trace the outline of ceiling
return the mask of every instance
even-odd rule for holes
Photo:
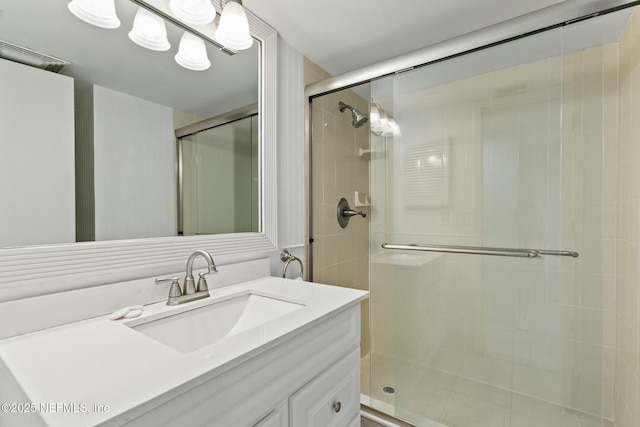
[[[418,49],[549,6],[564,2],[560,0],[403,0],[395,1],[367,0],[334,0],[312,1],[288,0],[242,0],[245,6],[279,32],[280,36],[291,46],[332,75],[337,75]]]
[[[204,117],[211,117],[256,101],[258,88],[258,44],[234,56],[225,55],[212,46],[207,49],[213,66],[206,72],[195,72],[182,69],[173,60],[181,32],[169,25],[168,30],[172,48],[170,52],[152,52],[133,44],[127,37],[136,7],[127,0],[115,0],[122,26],[117,31],[100,29],[82,22],[69,13],[66,6],[69,0],[0,0],[0,39],[19,44],[72,62],[72,66],[63,72],[81,81],[91,78],[98,84]],[[383,2],[379,0],[310,1],[290,0],[243,0],[244,6],[273,27],[288,44],[331,74],[336,75],[372,64],[546,7],[563,2],[559,0],[401,0],[397,2]],[[78,58],[76,51],[90,55],[88,62]],[[28,18],[36,10],[37,17]],[[115,59],[105,53],[115,54]]]

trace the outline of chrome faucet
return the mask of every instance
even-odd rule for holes
[[[208,292],[208,286],[204,277],[205,275],[213,272],[217,272],[216,266],[211,256],[207,251],[199,250],[191,254],[187,260],[186,273],[183,285],[183,295],[188,295],[200,292]],[[203,256],[208,264],[208,273],[199,273],[199,279],[196,288],[192,270],[194,261],[197,256]]]
[[[155,280],[156,284],[161,284],[171,282],[170,292],[168,298],[167,305],[176,305],[208,297],[209,295],[208,286],[204,276],[213,272],[217,272],[216,266],[210,254],[202,250],[198,250],[191,254],[187,260],[186,273],[182,290],[180,289],[178,277],[166,278],[158,278]],[[203,256],[208,264],[208,271],[199,274],[199,279],[196,287],[193,275],[193,266],[194,260],[199,256]]]

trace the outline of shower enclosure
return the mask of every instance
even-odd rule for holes
[[[311,280],[372,291],[363,308],[361,376],[363,404],[422,427],[634,426],[638,425],[638,258],[640,181],[637,174],[640,95],[640,11],[626,8],[388,76],[372,79],[365,84],[310,97]],[[338,223],[335,212],[340,199],[345,197],[354,213],[345,229]],[[368,123],[358,126],[344,104],[367,114]]]
[[[258,118],[257,105],[252,105],[223,115],[192,124],[177,130],[178,220],[178,235],[197,235],[242,232],[257,232],[259,228],[259,202],[258,193],[259,179]]]

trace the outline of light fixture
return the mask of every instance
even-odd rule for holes
[[[380,120],[380,112],[376,104],[372,102],[370,105],[369,117],[370,121],[371,124],[378,123]]]
[[[166,51],[171,48],[164,19],[158,15],[142,7],[138,7],[131,30],[127,35],[133,42],[144,48],[156,51]],[[222,44],[230,49],[237,50],[247,49],[254,43],[250,35],[247,18],[239,0],[228,0],[224,6],[221,21],[226,29],[219,33]],[[116,15],[114,0],[71,0],[68,4],[69,10],[77,17],[91,24],[104,28],[116,28],[120,26],[120,21]],[[173,14],[184,23],[191,25],[206,25],[214,22],[217,11],[210,0],[169,0],[169,5]],[[180,41],[178,52],[175,56],[176,62],[186,69],[200,71],[210,69],[211,63],[207,56],[207,50],[203,39],[189,32],[185,32]]]
[[[389,121],[388,126],[385,130],[382,131],[381,135],[384,137],[398,137],[402,136],[402,134],[398,125],[394,119],[390,117]]]
[[[380,135],[384,137],[401,137],[402,135],[400,128],[396,121],[391,117],[387,111],[381,108],[376,103],[371,103],[370,110],[371,132],[377,135]]]
[[[212,3],[208,0],[170,0],[169,4],[171,10],[182,22],[193,25],[206,25],[212,22],[216,16],[216,10]]]
[[[102,28],[113,29],[120,27],[120,21],[116,14],[114,0],[73,0],[68,3],[68,9],[78,18],[88,23]]]
[[[253,40],[250,33],[248,22],[244,9],[240,0],[228,0],[224,6],[220,19],[218,27],[215,33],[216,40],[224,46],[234,50],[244,50],[249,48],[253,45]]]
[[[383,131],[387,129],[389,125],[389,119],[387,115],[386,111],[379,107],[377,108],[379,117],[375,122],[372,119],[371,124],[371,131],[376,134],[380,135]]]
[[[209,68],[211,64],[207,56],[207,51],[203,40],[200,38],[186,31],[181,38],[178,52],[175,56],[176,62],[183,67],[190,70],[199,71],[205,70]]]
[[[170,44],[167,38],[167,34],[164,20],[159,16],[142,8],[138,8],[134,21],[132,30],[128,34],[130,39],[137,44],[145,48],[157,51],[165,51],[170,49]]]

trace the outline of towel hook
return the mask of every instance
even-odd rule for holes
[[[286,272],[289,265],[292,261],[296,261],[299,263],[300,267],[300,276],[302,279],[303,275],[303,271],[304,269],[302,261],[297,257],[293,255],[286,249],[285,249],[281,252],[280,257],[281,261],[285,263],[283,269],[282,273],[282,277],[285,278],[286,276]]]

